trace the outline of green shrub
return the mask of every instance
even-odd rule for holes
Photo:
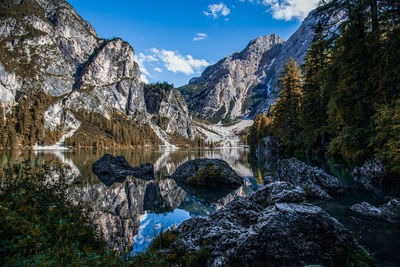
[[[33,167],[27,163],[11,165],[1,171],[0,212],[0,265],[5,266],[25,266],[38,265],[42,266],[67,265],[97,265],[102,264],[119,265],[123,262],[116,253],[109,252],[105,243],[100,237],[95,227],[91,222],[83,206],[79,205],[74,205],[67,199],[65,179],[63,173],[63,166],[57,162],[50,162],[38,167]],[[57,181],[50,183],[49,179],[57,173],[58,177]]]

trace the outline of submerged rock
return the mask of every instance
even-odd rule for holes
[[[387,176],[387,172],[383,163],[382,160],[378,159],[373,159],[375,160],[366,160],[362,166],[360,167],[356,167],[353,172],[352,175],[354,177],[355,181],[360,182],[368,189],[374,189],[374,187],[382,185],[383,179]]]
[[[341,224],[317,206],[306,204],[282,203],[276,203],[265,208],[249,198],[243,198],[239,197],[230,203],[223,209],[208,217],[199,217],[190,219],[182,223],[176,230],[180,237],[173,246],[180,246],[191,253],[202,249],[209,252],[207,266],[303,266],[309,264],[320,264],[324,266],[344,266],[346,257],[351,253],[358,253],[363,257],[369,257],[353,240],[348,230]]]
[[[115,157],[109,154],[105,154],[104,156],[97,161],[92,165],[92,170],[99,178],[104,183],[108,186],[110,186],[114,183],[123,181],[126,177],[132,175],[138,178],[146,179],[150,179],[154,177],[154,168],[152,164],[147,163],[133,168],[129,164],[123,156],[119,156]]]
[[[274,137],[268,136],[261,140],[260,141],[258,145],[257,154],[258,159],[265,163],[265,165],[268,169],[275,168],[278,162],[282,157],[282,156],[279,144],[278,139]]]
[[[398,199],[393,199],[388,202],[387,203],[382,205],[378,208],[366,202],[364,202],[357,204],[356,204],[349,208],[354,212],[358,214],[363,216],[370,217],[379,218],[395,224],[400,225],[400,200]]]
[[[332,196],[338,195],[343,193],[344,189],[339,179],[330,175],[329,175],[322,170],[318,168],[309,166],[302,162],[294,158],[281,160],[278,164],[277,169],[277,179],[281,181],[286,181],[298,186],[300,186],[305,190],[308,197],[326,200],[332,198]]]
[[[178,182],[192,186],[201,187],[222,187],[235,188],[240,186],[243,184],[243,180],[230,166],[227,162],[219,159],[194,159],[186,162],[177,168],[176,172],[170,177]]]

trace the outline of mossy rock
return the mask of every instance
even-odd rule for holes
[[[177,181],[184,184],[195,187],[210,187],[233,188],[241,186],[243,183],[243,179],[230,167],[228,163],[222,160],[218,159],[198,159],[194,160],[188,161],[181,165],[171,177]]]

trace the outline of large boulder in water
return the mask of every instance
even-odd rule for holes
[[[387,172],[383,163],[382,160],[378,159],[373,159],[375,160],[366,160],[362,166],[360,167],[356,167],[352,173],[353,178],[354,177],[355,181],[361,182],[366,188],[371,189],[375,189],[375,187],[380,186],[387,175]]]
[[[269,169],[274,169],[279,160],[282,158],[282,155],[278,139],[274,137],[268,136],[259,141],[259,142],[257,150],[257,156],[260,161],[264,162],[265,166]]]
[[[99,178],[102,181],[108,186],[110,186],[114,183],[123,181],[127,176],[135,176],[136,178],[149,179],[154,178],[154,168],[152,164],[147,163],[133,168],[126,160],[123,156],[119,156],[115,157],[109,154],[105,154],[104,156],[97,161],[92,165],[92,170]]]
[[[312,167],[294,158],[288,159],[280,160],[277,167],[277,180],[284,181],[288,182],[295,185],[300,186],[305,190],[309,198],[323,199],[324,200],[333,198],[332,196],[341,194],[345,191],[339,179],[330,175],[326,173],[322,170],[316,167]]]
[[[265,207],[256,203],[250,198],[243,198],[239,197],[232,201],[223,209],[208,217],[196,217],[183,222],[175,231],[179,237],[172,247],[180,247],[189,252],[195,253],[200,251],[209,253],[207,259],[207,266],[301,266],[319,264],[323,266],[344,266],[351,255],[357,255],[361,258],[369,259],[367,253],[358,246],[347,229],[323,210],[317,206],[307,204],[279,203]]]
[[[394,224],[400,225],[400,199],[393,199],[386,203],[382,205],[378,208],[366,202],[361,203],[353,205],[350,209],[357,214],[367,217],[376,218],[382,219]]]
[[[180,183],[182,183],[190,186],[201,187],[208,187],[235,188],[241,186],[243,183],[243,179],[232,169],[228,163],[222,160],[218,159],[194,159],[186,162],[177,168],[176,172],[170,177]]]

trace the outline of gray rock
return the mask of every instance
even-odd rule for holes
[[[274,59],[279,53],[284,41],[275,34],[260,37],[251,41],[243,51],[235,53],[221,60],[216,64],[205,69],[201,77],[192,79],[189,84],[203,84],[204,88],[201,94],[191,99],[189,103],[195,113],[210,117],[216,114],[220,116],[216,120],[220,120],[225,118],[232,119],[247,113],[249,111],[243,109],[244,102],[251,89],[261,82],[265,77],[266,69],[273,63]]]
[[[359,204],[356,204],[350,207],[351,210],[356,213],[363,216],[377,218],[385,220],[396,225],[400,225],[400,199],[393,199],[388,202],[382,205],[378,208],[366,202],[363,202]]]
[[[250,196],[250,199],[258,204],[265,206],[271,205],[275,203],[296,203],[304,201],[306,199],[306,195],[304,191],[301,187],[292,185],[292,184],[285,182],[275,182],[268,184],[258,190]]]
[[[304,204],[280,203],[264,208],[248,198],[237,198],[221,210],[208,217],[197,217],[183,222],[176,230],[180,237],[173,246],[181,246],[187,251],[197,251],[201,248],[206,249],[211,254],[208,258],[208,266],[303,266],[309,264],[317,264],[325,266],[340,266],[345,264],[338,259],[346,256],[347,251],[356,251],[363,255],[368,256],[353,240],[348,230],[341,224],[317,206]]]
[[[279,181],[279,178],[275,177],[277,176],[271,175],[267,175],[264,177],[263,178],[264,185],[274,182]]]
[[[40,1],[16,1],[10,6],[11,12],[15,9],[24,9],[31,10],[31,14],[17,11],[14,16],[1,16],[0,21],[0,40],[5,51],[6,55],[0,57],[1,64],[5,69],[5,75],[0,76],[0,81],[5,81],[2,89],[8,92],[7,97],[2,97],[1,101],[9,102],[13,100],[17,91],[40,88],[49,95],[59,96],[72,91],[76,76],[76,71],[80,64],[86,62],[99,44],[99,39],[91,26],[77,14],[75,10],[66,2],[61,0],[51,1]],[[18,85],[10,82],[10,75],[18,81]]]
[[[264,138],[259,142],[257,151],[257,155],[258,159],[262,161],[268,169],[274,169],[276,166],[278,162],[282,157],[278,139],[274,137],[269,136]]]
[[[196,138],[197,132],[193,133],[188,127],[191,123],[191,118],[184,109],[186,104],[169,101],[167,106],[163,104],[159,112],[172,117],[172,121],[165,130],[151,123],[151,115],[147,113],[140,70],[136,62],[133,48],[126,42],[118,38],[110,40],[100,39],[91,25],[79,16],[72,6],[63,0],[38,0],[22,1],[14,0],[1,3],[5,15],[0,18],[0,104],[7,107],[16,105],[16,96],[39,90],[51,96],[56,97],[52,106],[60,108],[59,112],[49,112],[54,108],[50,107],[46,112],[58,116],[47,116],[44,128],[48,125],[60,127],[66,124],[65,116],[69,112],[95,112],[107,119],[115,112],[126,115],[138,122],[139,127],[144,124],[149,124],[164,143],[168,143],[168,134],[174,134],[181,135],[186,138],[190,135]],[[175,98],[177,94],[171,94],[170,98]],[[64,129],[66,134],[70,129]],[[86,127],[83,122],[81,127]]]
[[[309,166],[302,162],[294,158],[281,160],[278,164],[277,169],[277,176],[280,181],[286,181],[295,185],[301,186],[306,192],[309,197],[314,197],[320,199],[329,199],[334,196],[344,193],[344,189],[341,183],[338,178],[329,175],[322,170],[318,168]]]
[[[128,176],[132,175],[137,178],[150,179],[154,177],[154,169],[153,165],[148,163],[143,165],[132,168],[123,156],[119,156],[115,157],[109,154],[105,154],[104,156],[97,161],[92,165],[92,170],[107,186],[111,186],[113,183],[122,181]]]
[[[189,106],[195,112],[202,114],[215,115],[223,106],[225,111],[222,118],[233,118],[248,114],[251,116],[257,113],[268,112],[270,105],[274,104],[279,94],[276,84],[279,74],[290,57],[294,58],[299,64],[303,63],[305,55],[311,44],[313,37],[313,27],[318,22],[318,18],[314,12],[310,12],[309,16],[305,18],[298,30],[285,42],[279,36],[275,35],[262,36],[250,42],[248,46],[242,51],[229,56],[223,59],[216,64],[207,68],[200,77],[191,79],[190,84],[204,85],[204,88],[199,97],[192,99]],[[244,108],[245,100],[257,96],[262,101],[258,101],[250,107]]]
[[[383,163],[382,160],[378,159],[373,159],[375,160],[366,160],[362,166],[360,167],[356,167],[352,173],[352,175],[357,182],[361,182],[365,187],[369,189],[373,189],[376,187],[381,185],[383,180],[387,174],[387,172]]]
[[[120,156],[115,157],[109,154],[105,154],[97,161],[93,164],[92,168],[93,172],[97,175],[124,175],[126,176],[130,174],[132,170],[132,168],[129,164],[125,159],[124,157]]]
[[[386,220],[390,222],[395,224],[400,225],[400,200],[398,199],[393,199],[386,203],[387,204],[382,205],[379,207],[384,215]]]
[[[172,134],[176,133],[188,139],[193,139],[195,136],[195,132],[191,117],[186,102],[178,90],[171,87],[165,86],[164,88],[146,87],[145,94],[144,96],[147,110],[149,114],[153,115],[153,123],[157,124],[167,133]]]
[[[350,209],[356,213],[360,214],[364,216],[377,217],[381,217],[382,215],[382,211],[374,206],[366,202],[362,202],[362,203],[351,206]]]
[[[195,97],[189,100],[189,108],[195,112],[201,114],[206,114],[210,116],[223,112],[221,119],[228,118],[232,119],[243,115],[251,117],[258,113],[268,112],[270,106],[275,103],[279,95],[279,89],[277,86],[278,77],[284,66],[292,56],[300,66],[304,61],[305,56],[312,42],[314,31],[313,27],[322,19],[327,19],[329,22],[326,27],[326,31],[336,32],[343,15],[341,14],[327,18],[321,18],[314,10],[304,19],[300,27],[289,38],[285,43],[278,35],[263,36],[251,41],[247,47],[242,51],[229,56],[223,59],[216,64],[205,69],[201,76],[191,79],[189,83],[202,86],[203,90]],[[260,100],[255,102],[249,107],[245,106],[246,100]]]
[[[194,159],[186,162],[177,168],[175,172],[171,177],[173,179],[177,181],[191,186],[204,187],[218,187],[225,188],[223,187],[233,188],[241,186],[243,183],[243,179],[239,176],[236,173],[229,165],[228,163],[222,160],[218,159]]]

